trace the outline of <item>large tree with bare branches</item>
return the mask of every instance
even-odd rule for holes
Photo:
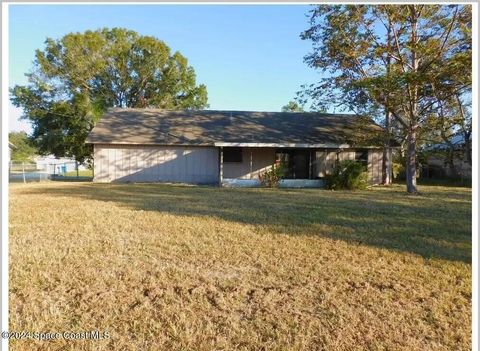
[[[304,87],[303,98],[311,99],[313,108],[326,108],[334,105],[360,113],[378,113],[383,110],[388,133],[392,121],[399,126],[406,137],[406,161],[407,191],[413,193],[417,191],[416,181],[417,173],[416,157],[419,142],[418,138],[428,119],[440,109],[442,101],[447,101],[453,97],[468,94],[471,88],[471,6],[454,5],[318,5],[311,11],[310,28],[301,34],[302,39],[312,40],[313,50],[305,59],[307,64],[328,74],[319,83]]]

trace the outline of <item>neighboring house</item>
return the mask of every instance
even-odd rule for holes
[[[68,172],[75,171],[77,166],[75,159],[69,158],[57,158],[53,155],[47,155],[45,156],[38,156],[34,158],[36,165],[37,170],[45,172],[49,174],[60,174]],[[79,164],[78,167],[79,170],[83,170],[86,169],[85,166]]]
[[[324,177],[332,171],[337,161],[349,159],[367,163],[370,184],[381,183],[382,165],[382,147],[365,141],[367,135],[382,132],[381,128],[370,120],[361,122],[361,117],[352,115],[309,113],[218,111],[170,111],[154,109],[112,109],[107,112],[91,132],[86,142],[94,145],[94,182],[180,182],[185,183],[251,186],[259,184],[258,175],[267,170],[279,159],[285,162],[287,170],[283,186],[322,186]],[[362,146],[353,147],[352,140],[363,140]]]
[[[449,166],[448,159],[450,145],[446,143],[440,143],[429,145],[422,150],[426,153],[426,159],[427,165],[423,167],[423,176],[430,178],[452,177],[455,178],[460,177],[467,178],[471,178],[472,174],[472,167],[471,163],[472,147],[471,142],[466,145],[464,136],[460,133],[453,135],[450,141],[453,146],[453,169]]]

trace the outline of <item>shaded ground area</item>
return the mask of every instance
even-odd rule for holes
[[[401,185],[390,188],[378,188],[373,191],[353,192],[337,192],[314,189],[286,190],[256,189],[221,189],[213,187],[198,187],[171,185],[133,184],[99,184],[91,183],[80,186],[42,187],[25,190],[29,194],[47,195],[112,202],[139,210],[171,213],[180,216],[196,216],[215,217],[227,221],[266,226],[271,230],[294,235],[318,235],[345,240],[358,244],[367,244],[419,254],[426,258],[433,257],[471,262],[471,190],[462,188],[428,187],[421,188],[421,195],[415,196],[406,195]],[[322,227],[335,228],[335,230],[322,230]]]
[[[58,349],[63,346],[81,350],[235,349],[252,350],[382,349],[429,350],[469,349],[471,314],[471,189],[465,188],[423,186],[419,196],[407,196],[399,186],[356,192],[336,192],[314,189],[233,189],[145,184],[56,183],[11,185],[10,210],[10,321],[12,330],[110,330],[111,339],[97,342],[11,342],[12,349]]]

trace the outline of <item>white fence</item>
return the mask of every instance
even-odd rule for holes
[[[35,163],[11,161],[9,165],[9,182],[21,182],[25,183],[30,182],[36,182],[48,180],[73,179],[71,180],[87,178],[89,177],[79,177],[79,171],[86,168],[77,164],[76,162],[69,162],[50,164],[52,163]]]
[[[9,165],[9,182],[21,182],[25,183],[30,182],[36,182],[50,179],[49,174],[38,169],[35,163],[20,162],[16,162],[12,161]]]

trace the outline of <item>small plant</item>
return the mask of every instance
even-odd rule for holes
[[[360,189],[365,189],[367,186],[367,176],[366,167],[364,164],[351,160],[348,160],[337,163],[332,174],[326,176],[326,184],[328,189],[338,190],[339,189],[347,189],[351,190]]]
[[[263,186],[271,188],[278,187],[279,185],[280,180],[281,180],[285,173],[285,167],[284,163],[280,161],[276,161],[276,163],[271,166],[268,170],[261,174],[259,174],[259,179],[262,185]]]

